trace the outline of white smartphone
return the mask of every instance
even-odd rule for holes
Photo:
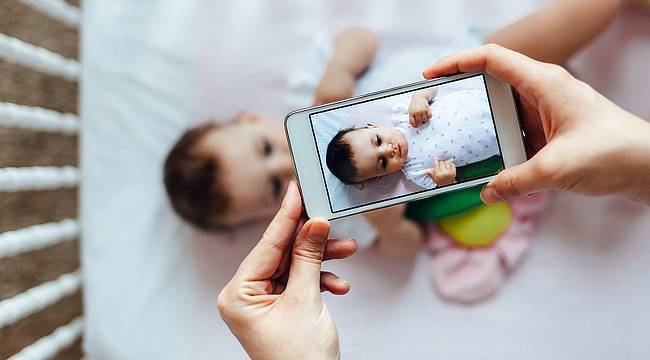
[[[291,112],[285,119],[285,128],[306,212],[308,217],[321,217],[330,220],[424,198],[488,182],[502,169],[527,161],[522,136],[511,86],[484,73],[464,73],[406,85],[364,95],[341,101]]]

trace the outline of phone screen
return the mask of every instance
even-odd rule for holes
[[[311,128],[316,144],[331,211],[335,213],[357,207],[494,175],[504,168],[503,159],[484,76],[480,74],[474,76],[405,92],[311,114],[310,118]]]

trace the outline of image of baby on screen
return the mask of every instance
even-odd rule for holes
[[[499,154],[497,142],[487,97],[478,90],[461,90],[436,99],[437,91],[434,87],[413,92],[408,108],[394,107],[393,127],[377,126],[370,123],[361,128],[351,128],[339,131],[326,148],[327,166],[334,175],[346,184],[359,183],[401,170],[407,178],[422,188],[427,189],[455,183],[456,167],[483,160]]]
[[[482,75],[395,95],[329,111],[329,117],[323,117],[322,122],[335,120],[347,125],[331,135],[326,145],[320,145],[319,152],[325,163],[324,171],[328,171],[331,175],[326,177],[326,183],[336,180],[355,189],[372,187],[380,183],[380,179],[398,174],[407,184],[401,186],[404,190],[402,194],[392,191],[395,196],[439,187],[495,174],[503,165],[487,93]],[[343,195],[331,191],[328,184],[328,190],[333,198]],[[382,200],[391,196],[379,194],[376,200]],[[316,121],[312,121],[316,132],[319,127]],[[390,193],[392,189],[384,189],[378,192]]]

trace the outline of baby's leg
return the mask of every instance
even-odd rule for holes
[[[485,43],[495,43],[527,55],[540,61],[560,64],[564,64],[572,55],[602,32],[609,24],[620,9],[634,0],[557,0],[547,5],[538,11],[485,37]]]

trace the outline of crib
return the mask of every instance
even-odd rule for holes
[[[0,241],[0,357],[13,359],[80,358],[80,341],[83,325],[80,296],[81,280],[78,257],[79,224],[76,218],[76,188],[80,179],[76,158],[76,138],[79,127],[76,105],[76,90],[80,72],[77,50],[77,34],[81,16],[78,2],[66,2],[62,0],[13,0],[0,3],[0,15],[3,30],[0,34],[0,64],[5,81],[0,92],[0,125],[2,129],[2,156],[0,172],[0,196],[3,200]]]
[[[242,109],[282,118],[291,108],[286,101],[286,78],[308,51],[312,34],[360,23],[384,32],[399,31],[396,41],[437,41],[448,38],[466,21],[494,28],[530,12],[545,1],[465,0],[455,2],[420,0],[406,6],[403,2],[349,1],[308,2],[298,1],[84,0],[82,11],[73,0],[3,0],[0,10],[16,7],[35,17],[26,33],[19,34],[0,23],[0,197],[0,357],[19,359],[244,359],[246,355],[215,312],[216,295],[260,235],[263,227],[248,228],[224,235],[204,234],[188,227],[173,214],[164,195],[160,171],[165,154],[180,133],[195,122],[208,118],[225,119]],[[650,315],[646,310],[650,289],[646,274],[650,256],[650,210],[616,198],[597,199],[559,194],[543,219],[530,256],[497,297],[471,308],[441,302],[427,285],[428,258],[425,253],[408,263],[363,251],[349,260],[326,265],[352,282],[352,292],[343,298],[323,295],[338,323],[343,357],[358,359],[401,358],[647,358]],[[577,73],[622,106],[642,116],[650,117],[650,104],[646,100],[650,72],[642,66],[650,54],[648,18],[633,14],[622,19],[572,64]],[[74,49],[39,41],[39,24],[55,24]],[[12,95],[4,84],[10,71],[20,71],[19,81],[12,84],[18,95]],[[30,77],[46,76],[54,83],[35,90]],[[436,26],[408,20],[427,12]],[[81,56],[76,55],[79,31]],[[256,44],[256,52],[241,44]]]

